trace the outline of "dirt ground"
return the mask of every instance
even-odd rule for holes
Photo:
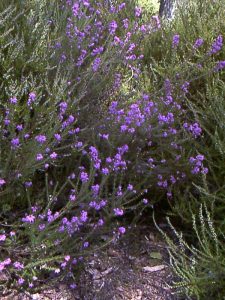
[[[160,236],[155,230],[144,227],[139,227],[128,234],[115,245],[113,245],[92,257],[82,274],[76,290],[70,290],[64,285],[59,285],[58,287],[50,289],[40,294],[30,295],[14,295],[5,297],[1,297],[1,300],[26,300],[30,299],[37,300],[126,300],[173,300],[178,299],[173,294],[168,285],[172,282],[173,276],[168,264],[168,257],[165,244]]]

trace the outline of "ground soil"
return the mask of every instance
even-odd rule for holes
[[[131,300],[173,300],[177,299],[169,286],[173,279],[173,275],[169,266],[166,246],[158,232],[151,228],[144,226],[140,226],[125,236],[115,244],[108,247],[92,257],[89,261],[81,275],[80,282],[77,289],[70,291],[66,285],[60,285],[45,291],[39,294],[31,295],[19,294],[21,295],[12,295],[5,297],[1,297],[1,300],[26,300],[30,299],[41,300]]]

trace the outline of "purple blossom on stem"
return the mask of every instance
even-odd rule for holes
[[[125,234],[126,230],[125,227],[119,227],[118,230],[119,234]]]
[[[142,12],[142,9],[139,7],[135,7],[135,17],[140,17]]]
[[[221,35],[219,35],[212,45],[210,52],[209,50],[209,55],[214,54],[215,54],[221,50],[223,45],[223,36]]]
[[[221,61],[219,62],[218,62],[215,68],[215,71],[219,71],[225,68],[225,61]]]
[[[93,61],[92,65],[92,69],[94,72],[98,72],[97,71],[99,68],[101,63],[101,59],[98,57]]]
[[[32,91],[29,95],[27,103],[28,106],[30,107],[33,102],[34,102],[36,98],[36,94],[33,92]]]
[[[50,158],[54,160],[57,159],[58,155],[56,152],[54,152],[50,154]]]
[[[82,172],[81,171],[80,178],[82,182],[83,183],[84,183],[88,182],[89,178],[88,174],[86,172]]]
[[[29,224],[34,223],[35,219],[35,216],[33,215],[27,215],[26,217],[22,218],[22,221],[26,223],[31,223]]]
[[[26,188],[27,188],[32,186],[32,182],[31,181],[27,181],[24,183]]]
[[[21,270],[25,268],[24,267],[23,263],[21,263],[17,261],[13,263],[13,265],[17,270]]]
[[[13,138],[11,141],[12,148],[18,148],[20,144],[19,138]]]
[[[0,242],[7,240],[6,239],[6,235],[5,234],[1,234],[0,237]]]
[[[45,135],[39,134],[41,135],[36,136],[35,139],[38,143],[42,144],[46,142],[47,139]]]
[[[110,22],[109,27],[109,33],[112,35],[114,35],[118,26],[116,21],[114,20]]]
[[[6,181],[4,179],[0,178],[0,187],[1,187],[6,184]]]
[[[175,34],[173,37],[172,44],[172,48],[176,48],[178,45],[180,41],[180,38],[179,34]]]
[[[11,97],[10,100],[11,105],[12,104],[16,104],[18,101],[16,97]]]
[[[39,161],[43,160],[43,156],[40,152],[38,155],[37,153],[36,160]]]
[[[117,208],[114,209],[114,214],[117,216],[122,216],[124,213],[123,209]]]
[[[205,41],[201,38],[198,38],[195,42],[193,46],[194,49],[196,49],[202,46],[204,42]]]
[[[22,278],[19,278],[18,280],[18,284],[21,285],[26,281]]]

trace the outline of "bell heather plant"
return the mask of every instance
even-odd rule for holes
[[[16,1],[0,5],[2,20],[0,24],[2,46],[0,50],[1,62],[1,87],[3,91],[0,109],[0,177],[1,217],[0,240],[1,254],[0,271],[7,275],[7,284],[4,279],[0,286],[35,292],[49,282],[66,281],[72,289],[76,287],[80,267],[90,254],[118,239],[130,229],[123,219],[129,214],[138,215],[145,209],[162,198],[167,198],[172,205],[176,202],[177,194],[193,181],[198,183],[201,177],[205,178],[209,170],[205,163],[206,154],[200,147],[192,148],[204,139],[206,131],[197,113],[190,109],[190,102],[195,98],[194,87],[204,78],[215,76],[223,72],[224,62],[220,54],[223,49],[223,38],[220,30],[209,38],[196,32],[186,44],[179,24],[172,30],[162,24],[158,16],[151,16],[133,1],[54,0],[48,8],[48,1],[27,1],[20,7]],[[19,20],[15,28],[10,25],[12,17]],[[105,242],[101,238],[103,233],[106,237]]]

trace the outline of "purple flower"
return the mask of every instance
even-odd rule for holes
[[[71,201],[75,201],[76,199],[76,195],[72,194],[70,195],[69,196],[69,200]]]
[[[11,144],[13,148],[18,148],[20,144],[19,138],[14,138],[11,140]]]
[[[104,50],[104,49],[101,45],[101,47],[93,49],[91,55],[94,56],[101,54]]]
[[[24,137],[24,139],[28,139],[30,136],[30,134],[25,134]]]
[[[1,234],[0,237],[0,242],[3,241],[7,240],[6,239],[6,235],[5,234]]]
[[[189,126],[189,130],[193,135],[195,138],[196,138],[201,135],[202,131],[202,130],[198,123],[194,123],[194,124]]]
[[[77,142],[75,145],[76,148],[81,148],[83,145],[83,143],[81,142]]]
[[[201,45],[205,42],[204,41],[202,38],[198,38],[195,42],[193,46],[195,49],[199,48],[201,46],[203,46]]]
[[[215,54],[221,50],[223,45],[223,39],[222,35],[219,35],[215,41],[212,45],[210,52],[209,50],[209,55],[214,54]]]
[[[109,32],[111,35],[115,34],[116,30],[118,26],[116,21],[114,19],[109,25]]]
[[[215,68],[215,71],[219,71],[225,68],[225,61],[221,61],[219,62],[218,62]]]
[[[172,48],[176,48],[178,45],[180,41],[180,36],[177,34],[176,33],[173,37],[172,46]]]
[[[114,214],[117,216],[122,216],[124,213],[123,209],[115,208],[114,210]]]
[[[4,260],[3,263],[5,265],[10,265],[11,264],[11,260],[12,259],[8,258]]]
[[[148,201],[145,197],[142,201],[145,205],[148,204]]]
[[[185,83],[181,86],[181,89],[184,93],[185,94],[189,93],[188,92],[188,90],[190,83],[186,81],[187,82],[183,82]]]
[[[55,139],[58,141],[62,140],[61,139],[61,135],[57,133],[55,134],[54,135]]]
[[[109,174],[109,169],[107,168],[102,168],[102,174],[107,175]]]
[[[129,184],[127,187],[127,190],[132,191],[133,189],[133,185]]]
[[[129,25],[129,20],[127,18],[122,21],[123,23],[124,28],[127,29],[128,29]]]
[[[64,258],[66,262],[67,260],[67,263],[70,259],[71,258],[70,255],[66,255]]]
[[[6,181],[4,179],[0,178],[0,187],[2,187],[5,183],[6,185]]]
[[[34,223],[35,219],[35,216],[33,215],[27,215],[26,217],[22,218],[22,221],[26,223],[31,223],[29,224]]]
[[[45,224],[39,224],[38,228],[39,228],[40,231],[44,230],[46,226]]]
[[[10,123],[10,120],[9,119],[6,119],[5,118],[4,123],[7,127]]]
[[[88,216],[87,211],[83,211],[85,210],[81,211],[80,221],[82,222],[86,222],[88,220]]]
[[[22,131],[23,130],[23,126],[24,125],[20,124],[16,126],[16,128],[18,131]]]
[[[43,160],[43,155],[39,153],[38,155],[37,153],[36,160],[39,161]]]
[[[54,160],[58,157],[57,153],[55,152],[54,152],[50,154],[50,158]]]
[[[89,246],[89,242],[85,242],[83,245],[83,248],[87,248]]]
[[[99,68],[101,63],[101,59],[99,57],[95,58],[95,59],[92,64],[92,69],[94,72],[98,72],[97,71]]]
[[[81,171],[80,178],[83,183],[88,182],[89,178],[87,173],[86,172],[82,172]]]
[[[26,281],[22,278],[19,278],[18,280],[18,284],[21,285]]]
[[[61,102],[59,105],[60,109],[60,113],[63,114],[64,114],[66,110],[68,105],[67,104],[66,102]]]
[[[54,270],[55,275],[56,274],[59,274],[60,273],[60,269],[58,268]]]
[[[142,12],[142,9],[139,7],[135,7],[135,15],[136,17],[140,17]]]
[[[97,183],[95,186],[94,184],[91,188],[91,189],[95,196],[96,195],[100,192],[99,191],[100,187]]]
[[[103,226],[104,224],[104,220],[103,219],[99,219],[97,224],[99,225],[97,226]]]
[[[16,104],[18,100],[17,99],[16,97],[12,97],[11,99],[10,97],[10,103],[12,104]]]
[[[20,270],[24,269],[24,265],[21,263],[17,261],[13,263],[13,266],[18,270]]]
[[[45,143],[46,141],[47,140],[45,135],[40,135],[42,134],[38,135],[35,137],[35,140],[41,144]]]
[[[126,230],[124,227],[119,227],[118,230],[119,234],[125,234]]]
[[[126,5],[126,3],[122,2],[124,3],[121,3],[118,7],[118,9],[119,11],[123,9]]]
[[[25,184],[25,188],[26,186],[27,188],[32,186],[32,182],[31,181],[27,181],[23,184]]]
[[[33,92],[32,91],[29,95],[28,100],[27,102],[28,106],[32,106],[30,105],[35,101],[36,97],[36,94]]]
[[[160,19],[158,15],[154,15],[156,16],[152,16],[152,18],[155,22],[156,28],[159,29],[161,28],[161,24]]]

